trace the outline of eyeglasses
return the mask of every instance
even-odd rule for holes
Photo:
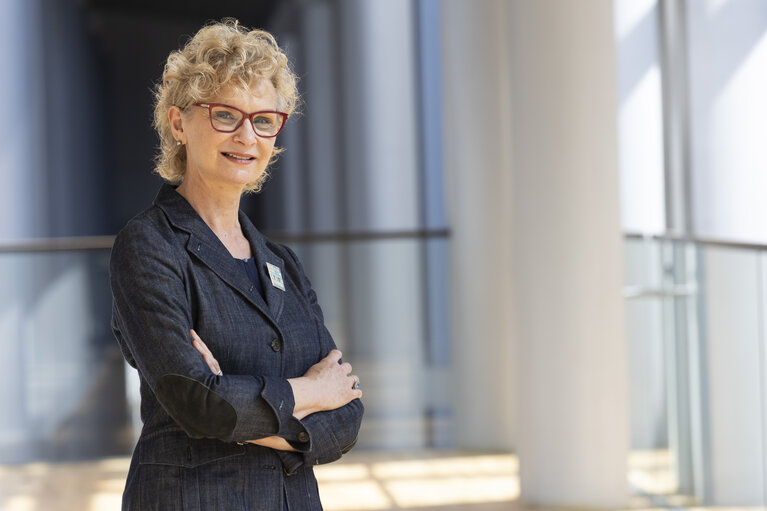
[[[288,117],[287,113],[276,111],[260,111],[251,113],[247,113],[235,107],[226,104],[208,103],[195,103],[194,106],[202,107],[208,109],[209,113],[210,122],[213,129],[220,132],[230,133],[236,131],[242,124],[246,118],[250,121],[256,134],[262,137],[270,138],[277,136],[282,129]]]

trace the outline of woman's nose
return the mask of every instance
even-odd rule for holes
[[[247,119],[245,119],[240,126],[234,133],[235,134],[235,138],[252,143],[257,142],[260,138],[255,131],[255,128],[252,123]]]

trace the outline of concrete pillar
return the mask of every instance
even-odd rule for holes
[[[302,38],[301,81],[304,91],[305,138],[303,147],[295,147],[304,150],[305,157],[302,165],[304,185],[301,190],[306,193],[306,232],[330,233],[343,231],[345,206],[344,197],[344,174],[341,168],[343,136],[341,126],[342,98],[339,91],[340,73],[338,46],[339,17],[337,5],[327,2],[309,2],[301,10]],[[345,286],[338,284],[346,280],[347,248],[341,243],[307,243],[302,259],[320,297],[326,324],[333,334],[335,342],[349,359],[354,363],[353,342],[349,342],[346,326]]]
[[[45,117],[43,112],[44,92],[42,84],[46,82],[37,64],[43,54],[40,15],[41,6],[39,1],[10,0],[0,3],[0,64],[6,70],[0,84],[0,93],[7,98],[15,98],[6,104],[5,122],[0,123],[0,178],[4,184],[0,190],[0,238],[4,240],[46,236],[44,223],[47,215],[47,202],[41,189],[47,184],[44,172],[45,152],[40,148],[46,146],[44,131]],[[11,122],[12,118],[22,122]]]
[[[512,74],[514,194],[512,204],[514,242],[513,261],[517,310],[517,380],[520,390],[517,418],[522,493],[527,503],[613,507],[627,504],[628,406],[626,348],[622,299],[623,260],[618,197],[616,74],[611,4],[609,0],[568,3],[547,0],[538,2],[513,2],[506,14],[512,39]]]
[[[455,355],[458,381],[466,382],[466,389],[457,394],[456,415],[463,418],[459,440],[469,445],[514,446],[520,460],[521,498],[525,504],[541,506],[619,507],[627,505],[628,405],[626,354],[622,296],[623,260],[618,197],[616,80],[611,1],[601,0],[574,3],[551,0],[473,3],[470,8],[458,0],[444,1],[446,141],[446,170],[453,185],[451,198]]]
[[[37,12],[40,2],[13,0],[0,3],[0,63],[5,71],[0,82],[0,93],[7,98],[5,121],[0,124],[0,178],[3,184],[0,194],[0,239],[11,240],[41,236],[45,207],[38,191],[43,183],[41,169],[44,155],[36,142],[44,139],[38,120],[42,120],[41,93],[34,85],[41,78],[32,64],[41,50]],[[25,461],[29,456],[30,437],[27,398],[27,347],[24,343],[25,308],[29,290],[30,265],[20,254],[3,254],[0,258],[0,277],[4,291],[0,297],[0,346],[8,367],[0,375],[0,385],[9,390],[0,399],[0,457],[3,462]],[[11,123],[10,119],[25,119],[25,122]]]
[[[384,2],[362,2],[347,0],[340,2],[342,73],[340,87],[344,103],[342,159],[345,172],[345,220],[348,231],[411,231],[420,227],[418,155],[416,123],[415,45],[413,35],[413,6],[411,0],[395,0]],[[425,424],[423,410],[424,322],[422,249],[419,240],[404,239],[349,243],[345,272],[350,342],[353,346],[355,369],[365,383],[366,416],[360,437],[362,445],[384,448],[422,447],[425,441]]]
[[[304,131],[280,136],[287,151],[281,158],[280,176],[274,175],[281,188],[267,208],[282,209],[286,227],[295,231],[325,234],[386,234],[417,231],[422,225],[417,109],[416,45],[414,31],[416,9],[413,0],[388,0],[384,2],[362,2],[355,0],[282,3],[275,25],[302,33],[300,37],[281,37],[296,42],[288,51],[295,61],[307,102],[293,127]],[[314,241],[295,247],[304,261],[325,313],[326,324],[363,383],[366,411],[358,443],[360,447],[400,449],[424,447],[427,440],[425,342],[426,319],[423,241],[413,238]],[[303,199],[299,213],[288,213],[298,199]]]
[[[508,42],[503,19],[504,1],[469,2],[449,0],[443,2],[444,78],[444,162],[448,188],[448,211],[451,233],[450,253],[451,305],[453,356],[453,383],[455,440],[459,447],[512,449],[515,437],[512,409],[515,390],[512,348],[513,306],[511,265],[511,143],[508,74]]]

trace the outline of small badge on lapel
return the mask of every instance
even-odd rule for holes
[[[283,279],[281,273],[280,268],[272,264],[267,262],[267,267],[270,278],[273,286],[283,291],[286,290]]]

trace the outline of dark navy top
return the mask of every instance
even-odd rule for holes
[[[255,262],[255,258],[251,257],[250,258],[240,259],[236,259],[241,263],[252,284],[258,289],[262,297],[265,297],[265,292],[260,278],[259,277]]]

